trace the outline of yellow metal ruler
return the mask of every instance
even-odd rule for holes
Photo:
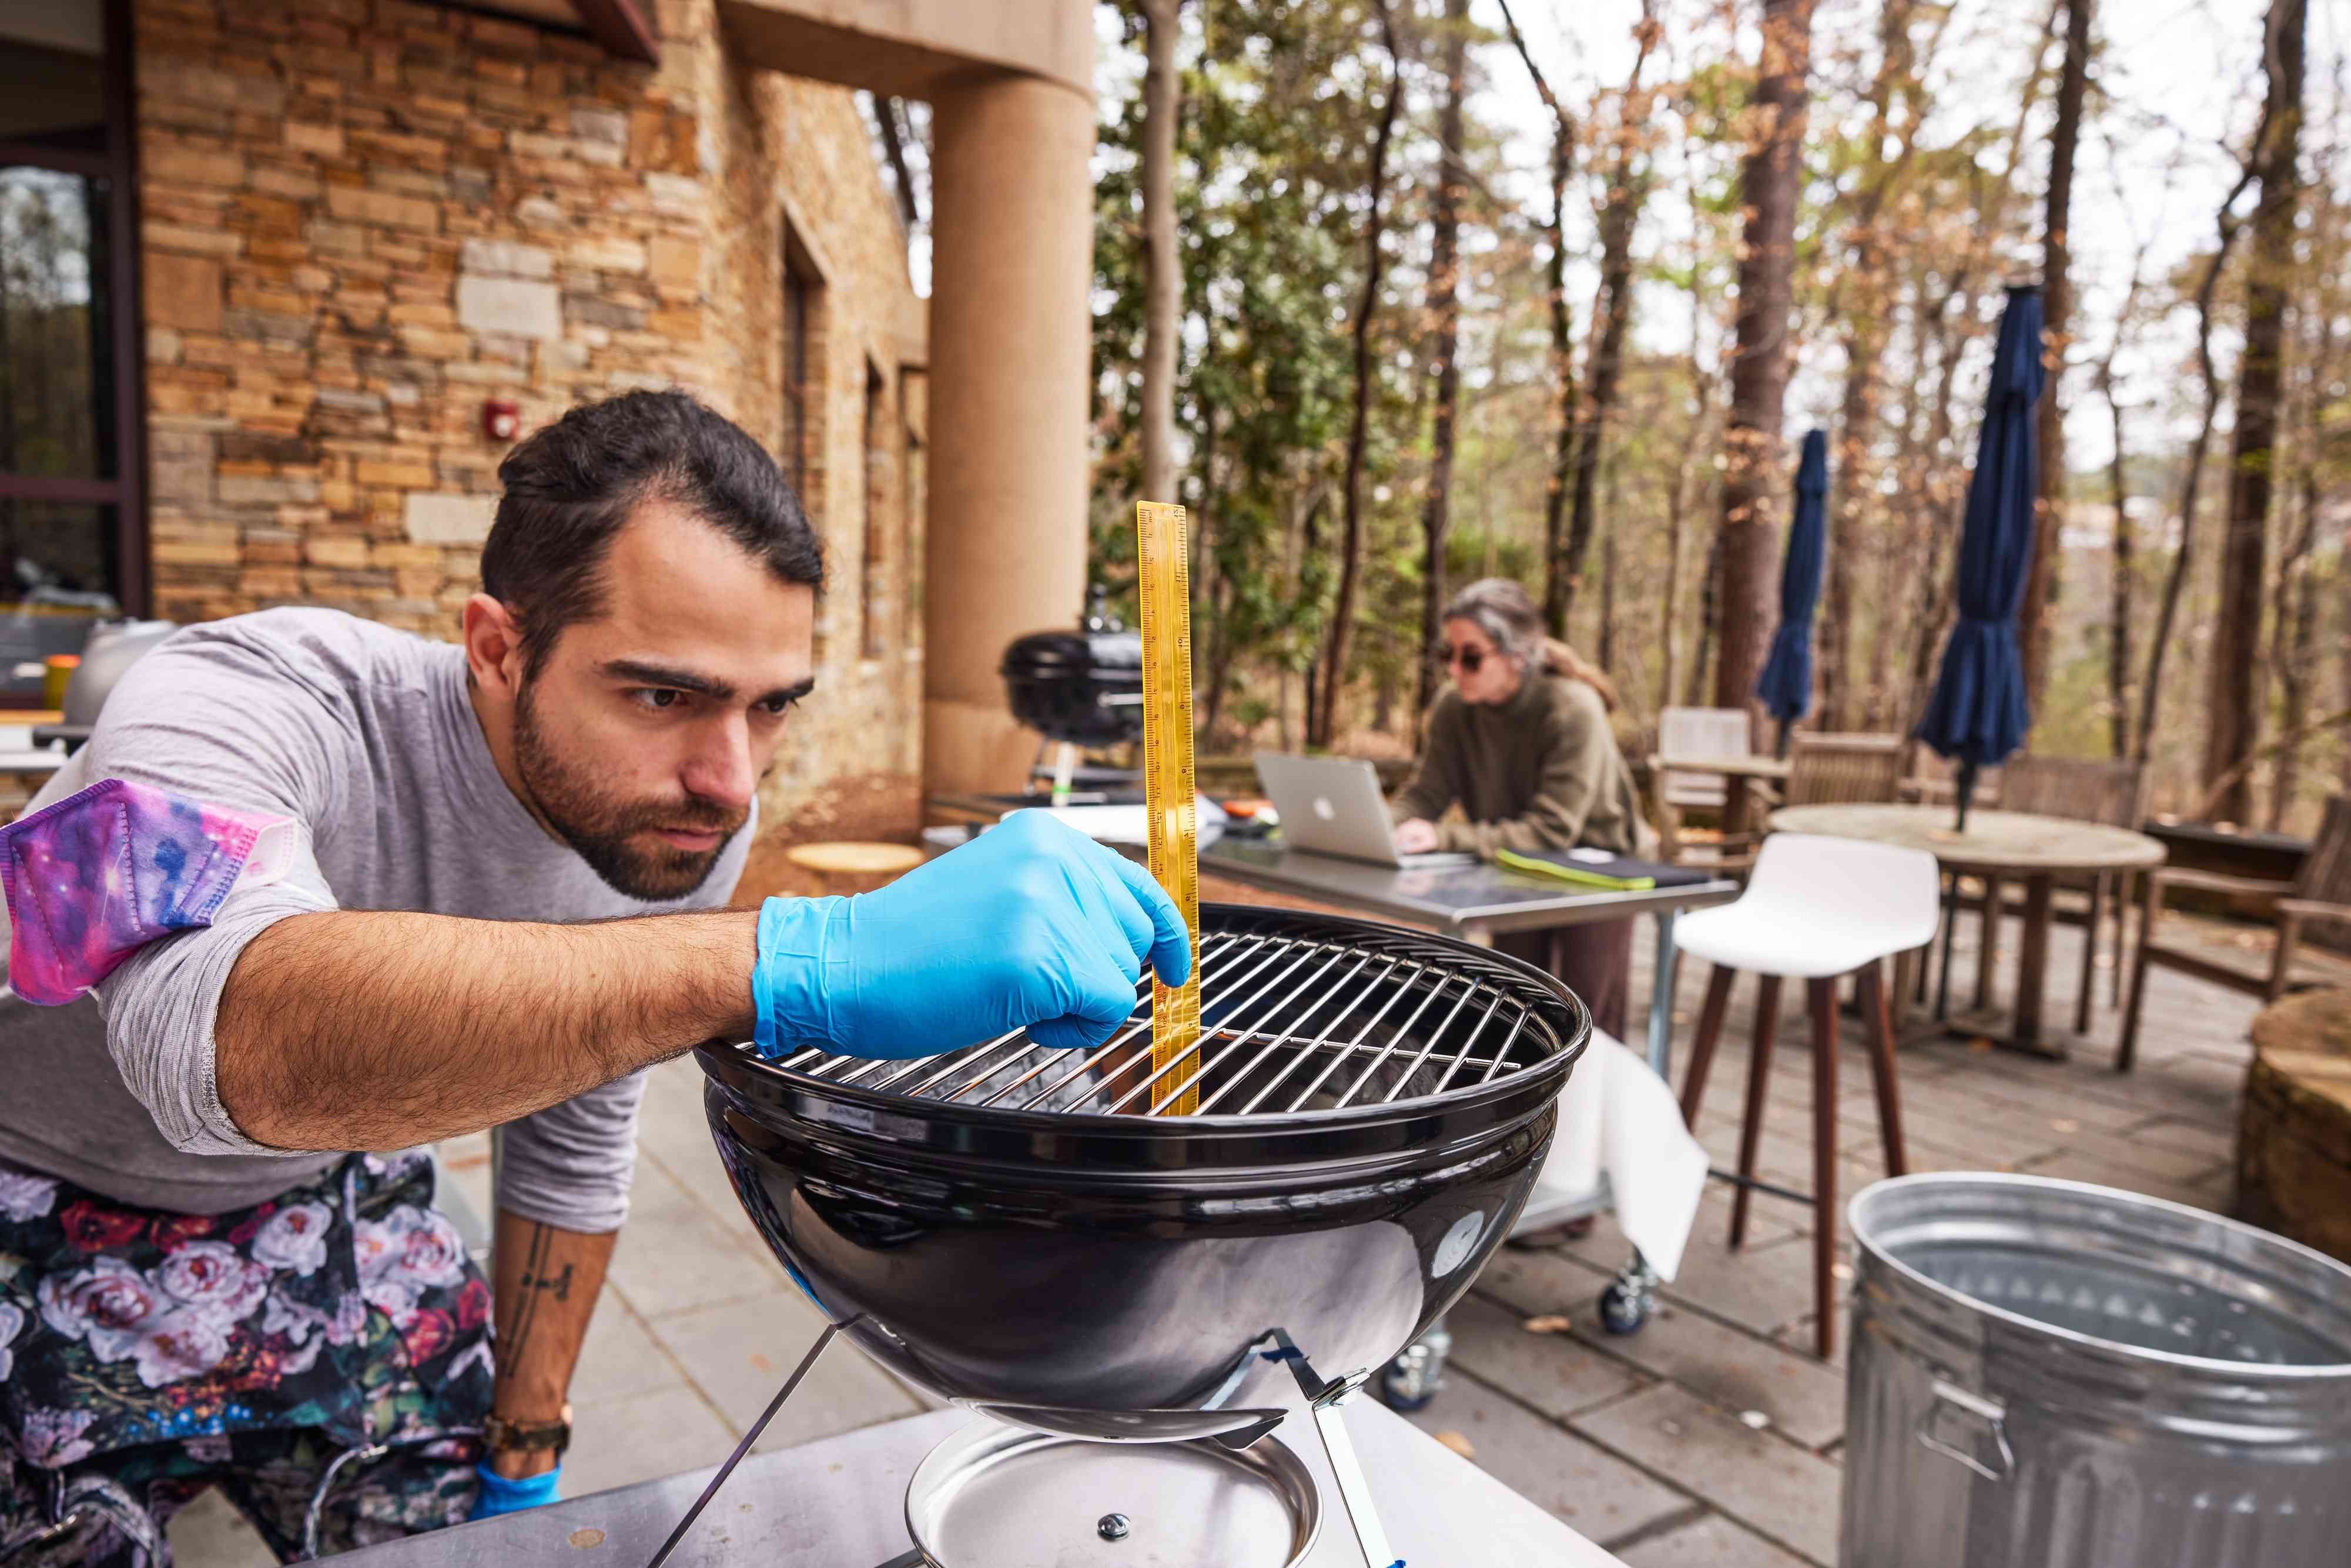
[[[1144,768],[1146,784],[1149,870],[1181,909],[1195,949],[1195,968],[1185,985],[1172,988],[1154,980],[1151,1053],[1155,1076],[1148,1101],[1155,1104],[1197,1072],[1200,1018],[1197,831],[1189,617],[1187,516],[1181,506],[1144,501],[1137,506],[1138,559],[1144,701]],[[1199,1105],[1196,1083],[1165,1104],[1163,1113],[1193,1114]]]

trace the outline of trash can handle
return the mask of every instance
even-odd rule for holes
[[[2015,1468],[2014,1457],[2004,1428],[2004,1406],[1937,1377],[1932,1384],[1934,1398],[1914,1434],[1921,1446],[1957,1461],[1989,1481],[2003,1482],[2011,1478]],[[1970,1449],[1955,1446],[1935,1435],[1942,1414],[1947,1406],[1986,1424],[1998,1448],[1998,1469],[1987,1465]]]

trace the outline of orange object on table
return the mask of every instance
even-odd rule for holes
[[[79,654],[60,653],[48,655],[44,662],[43,704],[49,708],[62,708],[66,687],[81,663]]]

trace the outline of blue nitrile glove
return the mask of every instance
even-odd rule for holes
[[[1179,911],[1145,869],[1042,812],[1019,810],[994,829],[875,892],[846,898],[768,899],[761,907],[753,983],[757,1050],[768,1058],[808,1046],[872,1058],[909,1058],[957,1049],[1026,1027],[1038,1043],[1053,1048],[1087,1047],[1104,1041],[1133,1010],[1146,956],[1163,982],[1180,985],[1191,973],[1190,942]]]
[[[557,1501],[560,1463],[548,1471],[515,1480],[498,1476],[485,1463],[475,1467],[481,1488],[468,1518],[470,1521],[517,1512]]]

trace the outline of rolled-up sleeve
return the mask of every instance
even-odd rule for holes
[[[92,990],[107,1025],[108,1046],[124,1082],[171,1145],[183,1153],[258,1155],[315,1153],[266,1147],[247,1137],[226,1113],[216,1087],[214,1029],[221,994],[246,946],[278,920],[339,907],[316,860],[311,836],[335,762],[335,720],[312,691],[254,650],[232,643],[173,642],[135,664],[110,696],[86,752],[85,777],[93,781],[115,777],[233,810],[287,817],[296,824],[297,844],[285,876],[264,886],[236,888],[222,902],[209,925],[162,936],[131,956]]]
[[[627,1075],[508,1124],[504,1128],[496,1201],[498,1208],[525,1218],[579,1232],[603,1233],[620,1230],[627,1217],[637,1152],[637,1119],[645,1085],[643,1072]]]

